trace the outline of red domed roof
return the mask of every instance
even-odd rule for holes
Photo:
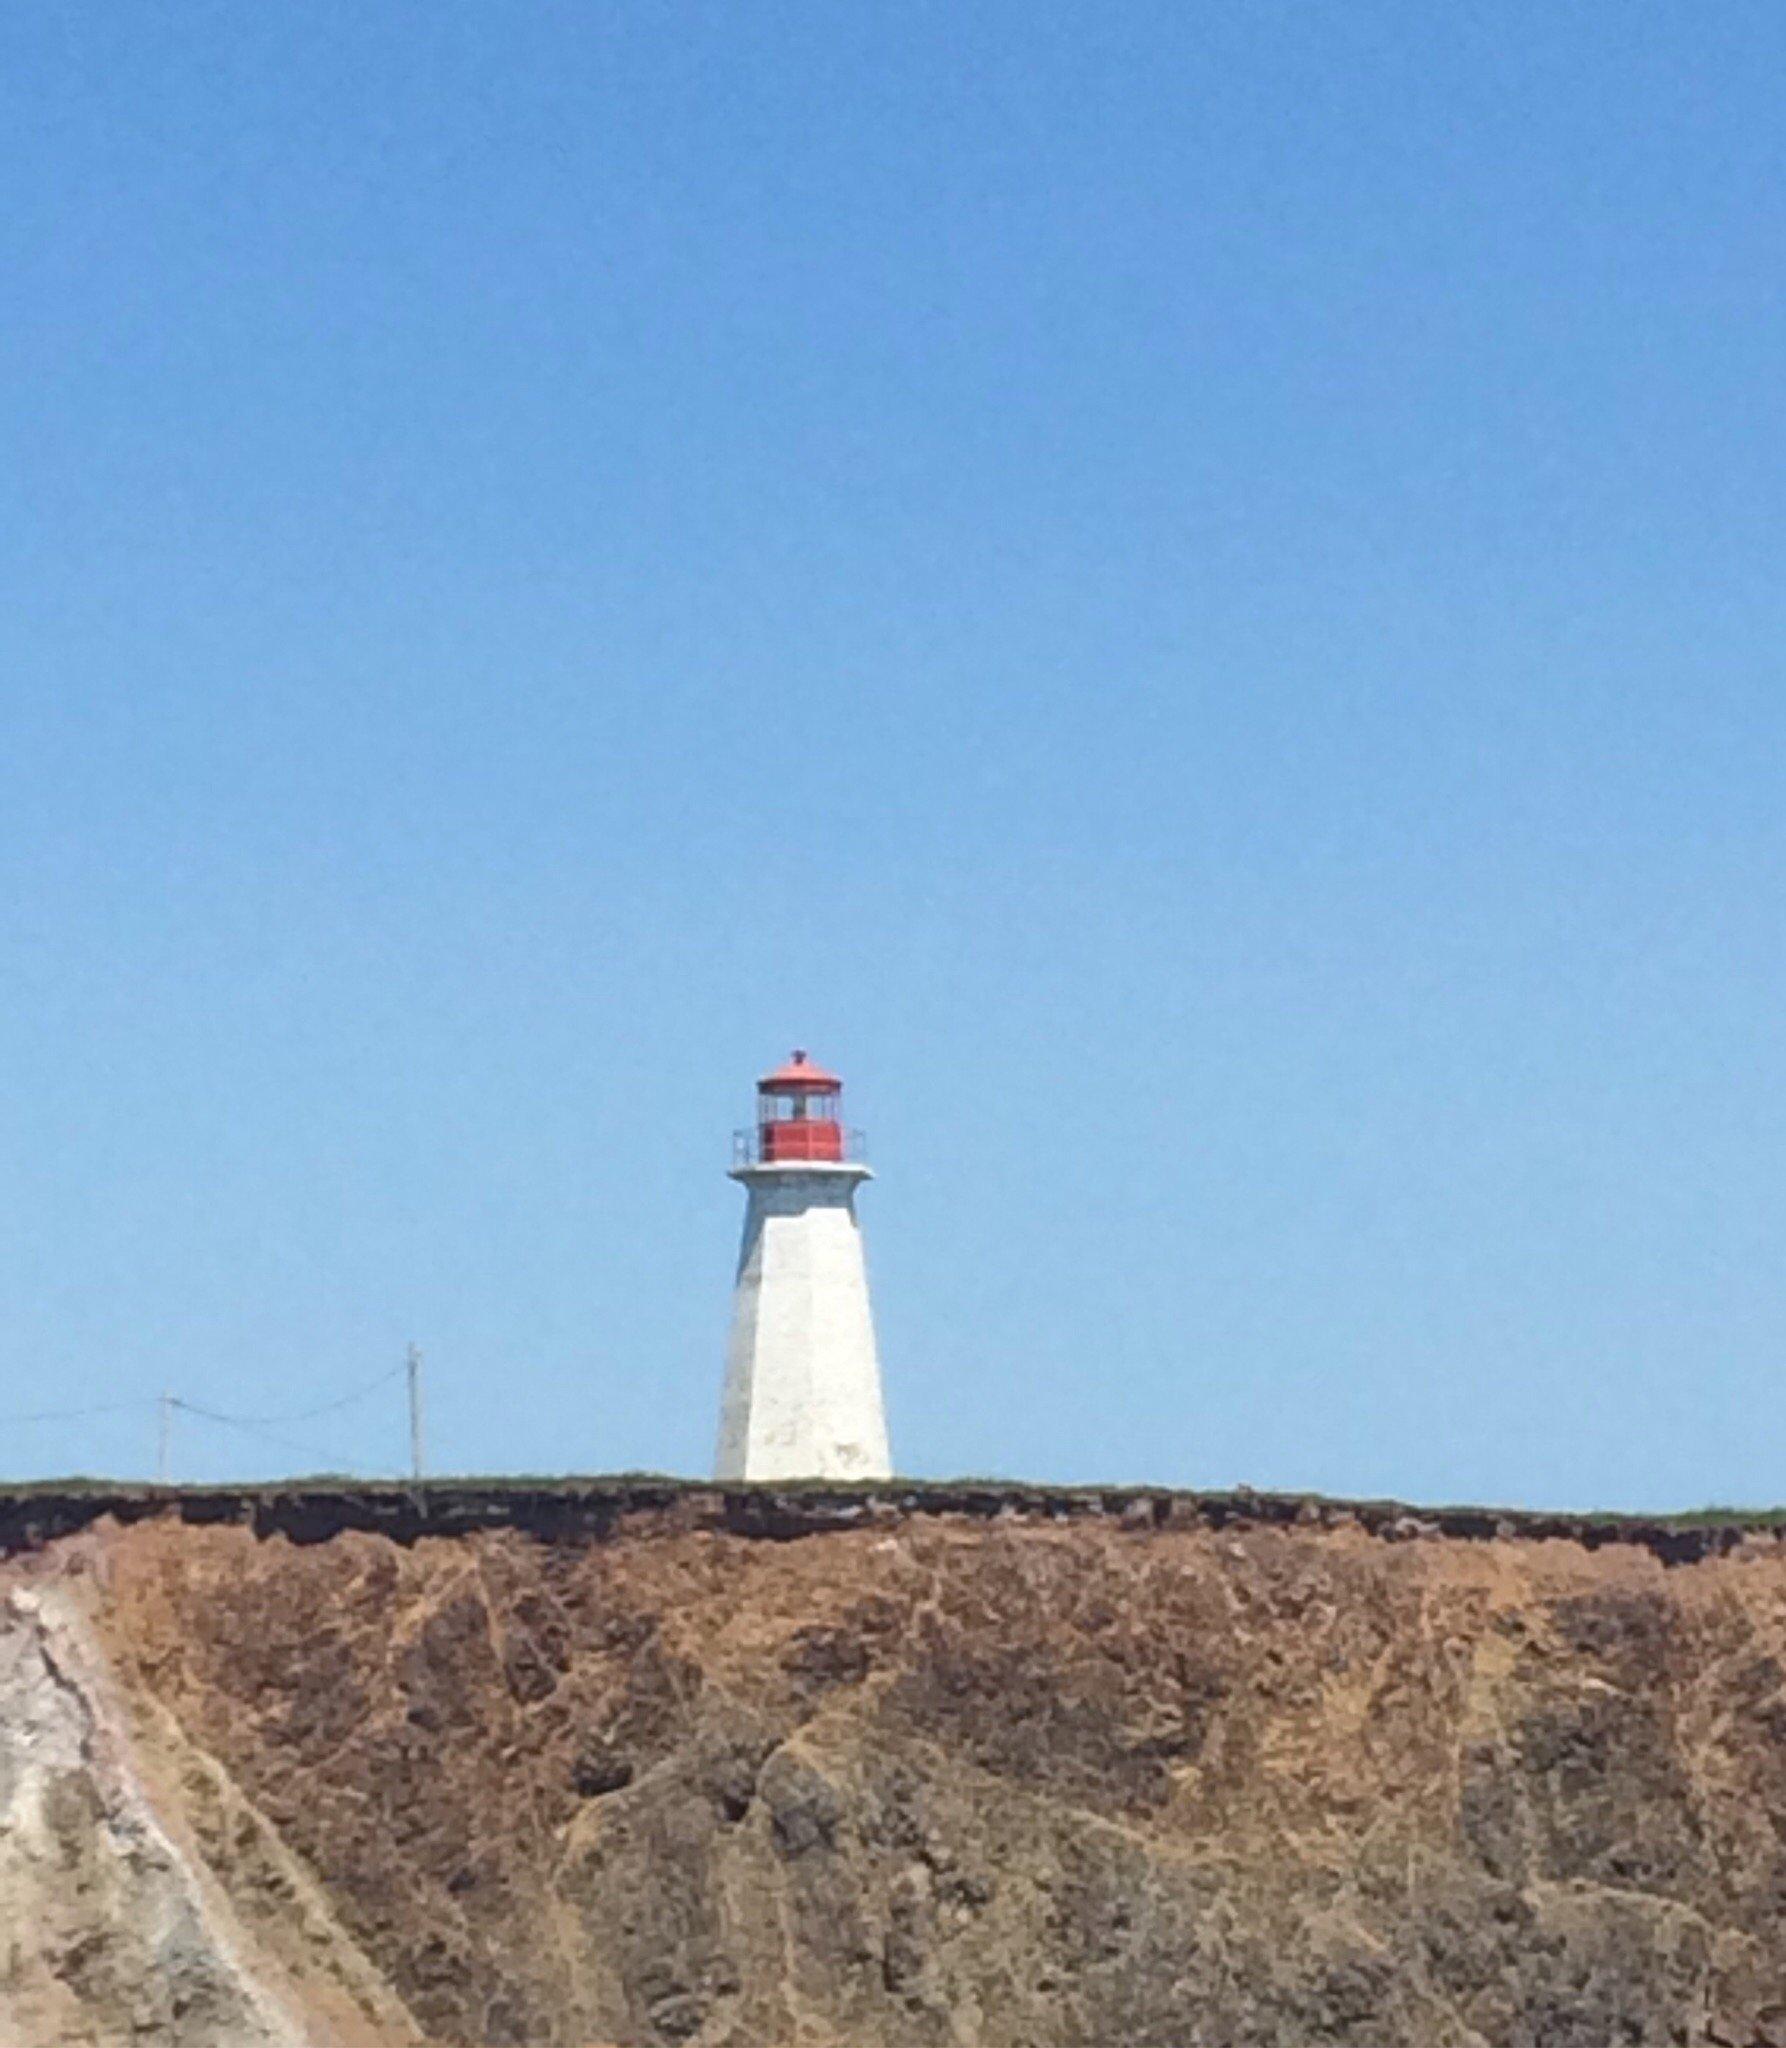
[[[760,1092],[782,1092],[803,1090],[811,1092],[833,1092],[841,1089],[841,1078],[812,1062],[805,1051],[796,1049],[786,1064],[761,1077],[757,1085]]]

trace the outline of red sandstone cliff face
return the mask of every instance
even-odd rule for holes
[[[1133,2048],[1353,2042],[1373,2048],[1786,2042],[1786,1552],[1765,1538],[1674,1568],[1635,1544],[1382,1538],[1353,1528],[1223,1528],[906,1514],[788,1542],[731,1534],[669,1508],[626,1518],[599,1540],[550,1543],[499,1530],[401,1544],[359,1532],[308,1545],[162,1521],[97,1528],[13,1569],[85,1621],[92,1673],[136,1792],[191,1872],[192,1951],[210,1927],[263,2016],[205,2037],[145,2008],[138,2043],[742,2044]],[[117,1965],[82,2002],[79,1928],[20,1935],[0,1961],[0,2014],[23,2045],[127,2041],[131,1974],[154,1949],[124,1878],[98,1897]],[[63,1757],[69,1841],[106,1802]]]

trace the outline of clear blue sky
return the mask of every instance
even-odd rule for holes
[[[10,10],[0,33],[0,950],[0,1410],[184,1399],[264,1415],[349,1391],[423,1344],[436,1461],[458,1469],[706,1468],[740,1202],[722,1169],[755,1072],[798,1041],[846,1072],[881,1173],[863,1203],[902,1468],[1633,1507],[1786,1498],[1786,1298],[1782,1298],[1786,552],[1786,12],[1776,4],[782,4],[119,4]],[[154,1439],[147,1408],[0,1431],[0,1470],[143,1472]],[[403,1453],[392,1389],[290,1436],[388,1469]],[[269,1472],[319,1461],[181,1417],[178,1476]]]

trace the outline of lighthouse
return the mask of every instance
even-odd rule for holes
[[[842,1123],[842,1081],[797,1049],[786,1064],[759,1079],[755,1126],[736,1134],[731,1175],[747,1193],[721,1413],[715,1476],[721,1479],[872,1479],[890,1476],[891,1467],[856,1195],[871,1173],[861,1157],[860,1137]]]

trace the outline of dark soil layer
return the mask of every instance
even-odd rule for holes
[[[922,1516],[1060,1524],[1115,1519],[1126,1525],[1186,1529],[1354,1528],[1392,1541],[1434,1535],[1467,1541],[1566,1540],[1593,1550],[1610,1544],[1641,1547],[1667,1565],[1727,1554],[1749,1537],[1782,1528],[1781,1510],[1707,1510],[1673,1517],[1554,1513],[1469,1507],[1411,1508],[1403,1503],[1238,1491],[1198,1493],[1133,1486],[1057,1488],[998,1481],[890,1482],[868,1486],[717,1485],[648,1475],[612,1477],[449,1479],[419,1483],[314,1479],[275,1484],[174,1488],[80,1480],[0,1487],[0,1556],[33,1549],[107,1519],[126,1525],[162,1517],[195,1526],[225,1524],[306,1544],[352,1532],[378,1533],[400,1543],[483,1530],[509,1530],[550,1542],[599,1539],[640,1513],[668,1518],[678,1526],[782,1540]]]

